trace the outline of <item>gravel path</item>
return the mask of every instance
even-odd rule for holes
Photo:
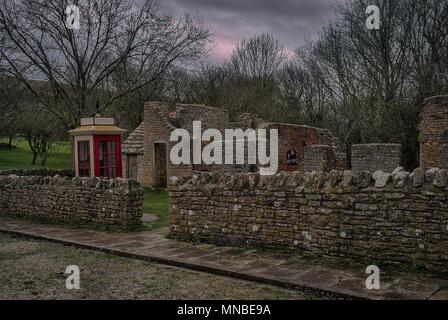
[[[50,242],[13,236],[0,233],[0,299],[310,299],[315,297],[305,295],[299,292],[256,283],[232,279],[149,262],[131,259]],[[64,286],[67,276],[64,272],[68,265],[76,265],[80,267],[81,290],[69,290]]]

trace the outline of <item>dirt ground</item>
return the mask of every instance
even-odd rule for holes
[[[0,233],[0,299],[301,299],[312,299],[317,298],[299,292],[251,282],[239,280],[142,261],[50,242],[13,236]],[[80,290],[68,290],[65,283],[68,276],[65,272],[67,265],[77,265],[80,270]]]

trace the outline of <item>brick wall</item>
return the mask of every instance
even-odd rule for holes
[[[419,126],[420,156],[420,166],[424,168],[439,167],[444,166],[444,154],[446,154],[445,147],[444,134],[445,130],[448,130],[448,96],[438,96],[429,98],[424,101],[423,109],[420,118],[421,118]]]
[[[264,123],[259,128],[268,130],[273,129],[278,129],[278,171],[304,171],[304,148],[311,145],[329,145],[332,161],[333,167],[328,169],[333,169],[340,168],[345,166],[345,159],[338,152],[339,142],[328,130],[306,126],[290,124],[274,123]],[[288,163],[287,154],[292,151],[295,151],[297,155],[297,164]]]
[[[303,169],[303,150],[307,145],[318,144],[319,142],[319,137],[316,128],[305,126],[292,125],[288,124],[269,123],[262,127],[268,130],[277,129],[278,131],[278,171],[294,171]],[[288,164],[287,159],[287,155],[288,151],[295,151],[297,155],[297,164]]]
[[[204,173],[195,175],[190,179],[180,179],[170,190],[170,233],[173,238],[199,240],[232,245],[251,245],[286,248],[311,252],[321,256],[349,258],[364,258],[370,261],[386,261],[421,265],[433,271],[448,272],[448,203],[447,170],[417,170],[411,174],[400,169],[391,174],[380,172],[375,173],[347,171],[333,171],[329,173],[312,173],[302,174],[297,172],[283,173],[272,176],[261,176],[250,173],[234,175]]]
[[[119,229],[135,228],[141,224],[143,200],[143,191],[141,185],[136,182],[119,178],[110,180],[97,178],[88,178],[50,177],[6,175],[0,175],[0,214],[15,216],[35,218],[51,221],[76,224],[90,224],[115,227]]]
[[[392,172],[395,168],[400,166],[401,160],[401,144],[358,144],[352,145],[351,162],[352,170],[361,171],[367,171],[374,172],[378,170],[382,170],[388,172]]]

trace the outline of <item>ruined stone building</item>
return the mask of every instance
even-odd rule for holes
[[[123,145],[123,176],[139,181],[145,186],[166,187],[170,176],[189,176],[194,172],[214,171],[241,172],[256,172],[260,168],[256,165],[231,165],[206,165],[202,164],[174,165],[169,160],[170,149],[178,142],[170,142],[171,132],[175,129],[184,129],[192,133],[193,121],[201,121],[201,131],[211,128],[217,129],[222,132],[226,129],[273,129],[278,129],[278,171],[299,171],[303,172],[341,170],[349,168],[355,171],[374,171],[381,170],[389,173],[401,165],[401,144],[379,143],[352,145],[351,163],[347,164],[346,155],[338,140],[328,130],[302,125],[266,122],[248,113],[241,114],[235,121],[229,121],[228,112],[224,109],[201,105],[173,104],[158,102],[147,102],[144,107],[144,121],[127,139]],[[423,108],[419,127],[420,135],[420,167],[427,169],[433,167],[448,168],[448,96],[438,96],[426,99]],[[247,161],[247,149],[245,155]]]
[[[448,169],[448,96],[435,96],[425,100],[420,118],[421,118],[419,127],[420,155],[420,167],[425,168],[437,167],[441,168]]]
[[[166,187],[170,176],[188,176],[197,171],[212,171],[253,172],[258,170],[257,165],[207,165],[203,164],[175,165],[169,161],[170,150],[177,142],[170,142],[171,132],[175,129],[184,129],[192,133],[193,121],[201,121],[202,132],[210,127],[222,131],[226,129],[277,129],[279,145],[278,152],[278,171],[329,170],[336,168],[345,169],[345,154],[340,150],[338,141],[328,130],[299,125],[267,122],[246,113],[239,116],[234,123],[229,120],[228,112],[224,109],[199,105],[173,104],[158,102],[147,102],[144,107],[144,121],[127,139],[123,144],[123,176],[141,182],[144,186],[161,187]],[[307,158],[306,167],[303,160]]]
[[[145,130],[145,124],[143,121],[128,137],[122,146],[122,150],[123,154],[122,156],[123,166],[122,164],[123,172],[123,177],[131,178],[140,182],[142,182],[142,179],[138,177],[143,177],[143,156],[144,152],[143,141]]]

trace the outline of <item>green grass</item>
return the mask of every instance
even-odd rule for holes
[[[146,213],[156,215],[159,219],[154,222],[149,224],[145,224],[145,229],[151,230],[163,227],[168,225],[168,192],[164,191],[156,190],[149,188],[144,188],[144,201],[143,212]]]
[[[31,163],[33,155],[26,140],[22,138],[17,138],[13,140],[13,148],[7,147],[8,139],[4,138],[0,138],[0,170],[13,169],[38,169],[42,168],[55,169],[67,169],[71,167],[71,159],[69,142],[63,141],[58,141],[53,143],[53,148],[45,166],[41,166],[39,157],[37,160],[37,164],[33,166]]]

